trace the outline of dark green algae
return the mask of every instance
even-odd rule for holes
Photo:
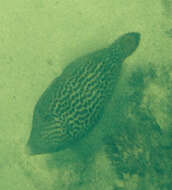
[[[163,126],[158,123],[158,116],[156,118],[150,106],[155,103],[152,100],[155,96],[151,97],[151,101],[145,102],[145,93],[147,88],[152,84],[156,84],[159,88],[163,88],[165,94],[171,94],[171,80],[168,73],[172,70],[171,64],[163,65],[159,68],[150,62],[146,64],[145,63],[135,66],[133,71],[125,75],[123,81],[118,84],[120,87],[115,94],[116,96],[114,100],[115,106],[112,103],[113,111],[113,120],[111,124],[112,129],[108,135],[104,135],[103,139],[106,155],[110,161],[115,175],[121,180],[123,184],[122,186],[114,185],[114,190],[118,189],[122,190],[135,189],[144,190],[146,189],[167,190],[171,189],[172,185],[171,179],[172,177],[172,146],[170,129],[171,131],[171,123],[166,121],[167,129],[164,129]],[[167,114],[169,118],[170,112],[172,109],[170,98],[164,97],[160,106],[162,110],[164,104],[168,104]],[[157,101],[155,104],[160,104]]]
[[[34,109],[32,129],[27,145],[30,154],[41,154],[55,152],[66,148],[77,142],[89,133],[89,131],[95,127],[100,120],[104,112],[105,107],[111,98],[113,92],[120,75],[123,61],[135,51],[139,44],[140,40],[140,34],[135,32],[128,33],[121,36],[107,48],[102,49],[79,58],[74,61],[65,68],[61,76],[56,78],[45,91],[39,99]]]

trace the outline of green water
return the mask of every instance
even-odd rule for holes
[[[172,190],[172,151],[172,129],[172,57],[171,53],[172,45],[172,0],[147,0],[143,1],[115,0],[86,0],[58,0],[36,1],[22,0],[6,1],[0,0],[0,106],[0,189],[5,190],[105,190]],[[122,34],[133,31],[141,33],[141,40],[137,51],[125,60],[122,67],[122,71],[111,101],[99,123],[89,135],[71,148],[55,153],[30,156],[26,153],[25,149],[32,127],[32,119],[34,106],[43,92],[55,77],[59,76],[66,66],[73,60],[88,53],[108,46]]]

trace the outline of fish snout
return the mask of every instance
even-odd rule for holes
[[[129,32],[131,33],[127,33],[118,38],[110,47],[116,56],[117,55],[118,55],[118,59],[122,61],[133,53],[137,48],[140,42],[141,34],[137,32]]]

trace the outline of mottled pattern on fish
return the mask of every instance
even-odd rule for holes
[[[105,107],[110,99],[121,70],[121,64],[125,58],[131,54],[136,48],[139,42],[139,33],[128,33],[120,38],[108,48],[89,54],[76,60],[65,69],[61,76],[54,80],[53,82],[43,94],[36,105],[33,118],[33,129],[28,144],[33,154],[51,152],[64,148],[77,141],[82,137],[88,134],[89,130],[95,126],[101,118]],[[133,42],[133,46],[128,43]],[[126,46],[132,46],[130,47],[124,47]]]
[[[106,73],[104,71],[104,64],[105,63],[101,62],[95,65],[91,63],[86,66],[88,67],[82,67],[75,73],[73,77],[69,78],[61,85],[61,87],[57,93],[52,106],[52,112],[51,112],[54,116],[54,124],[50,126],[47,126],[47,130],[42,132],[43,134],[46,133],[47,140],[49,139],[55,143],[60,139],[55,137],[66,138],[64,137],[70,138],[68,137],[76,138],[86,131],[92,126],[96,123],[101,113],[101,109],[103,109],[105,101],[105,96],[107,93],[107,86],[109,86],[110,80],[105,80]],[[60,121],[67,124],[63,129],[61,125],[60,126],[56,125],[56,121],[60,123]]]

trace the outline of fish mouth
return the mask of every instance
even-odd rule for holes
[[[126,57],[131,55],[137,48],[139,45],[141,37],[141,34],[138,32],[132,32],[124,34],[122,37],[121,36],[119,40],[121,40],[121,48],[123,52],[124,56],[126,56]]]
[[[125,42],[125,43],[129,45],[130,43],[131,53],[138,47],[138,46],[140,42],[141,38],[141,34],[138,32],[133,32],[125,34],[125,39],[126,37]]]
[[[126,33],[118,38],[118,39],[108,48],[112,50],[112,52],[115,52],[119,59],[122,61],[129,56],[136,50],[139,45],[141,37],[141,34],[138,32],[128,32],[130,33]]]

